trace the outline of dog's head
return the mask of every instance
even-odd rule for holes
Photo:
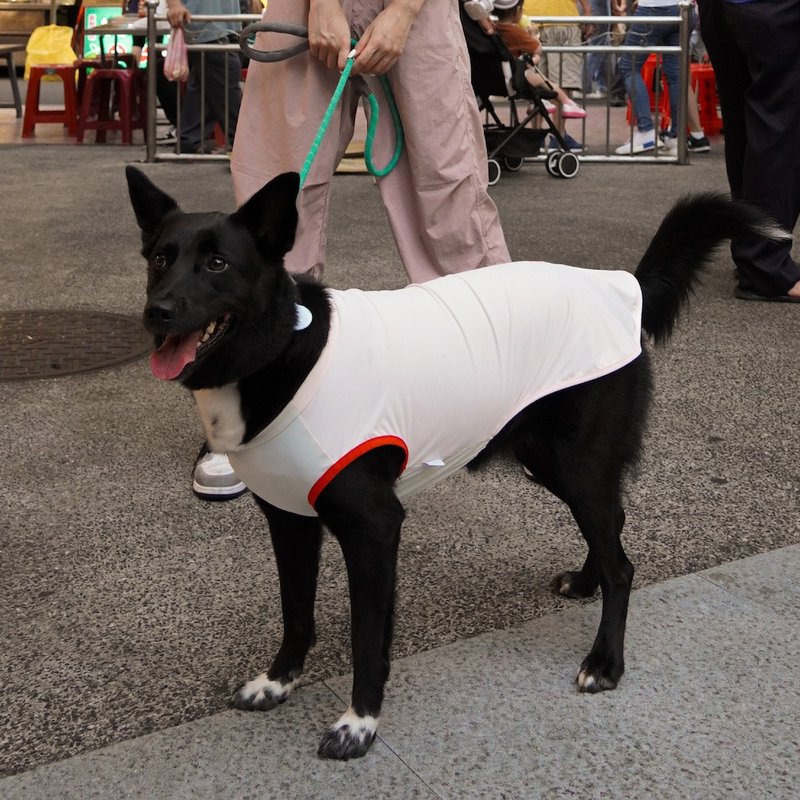
[[[297,173],[287,173],[274,178],[233,214],[181,212],[175,200],[154,185],[141,171],[128,165],[126,171],[131,201],[142,235],[142,252],[148,263],[147,301],[144,312],[144,324],[155,337],[155,351],[151,357],[152,372],[162,380],[179,380],[191,389],[214,387],[235,381],[273,361],[287,345],[293,331],[295,286],[283,268],[283,256],[293,245],[297,221],[296,198],[300,182]]]

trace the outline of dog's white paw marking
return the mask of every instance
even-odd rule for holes
[[[378,723],[378,718],[371,716],[359,716],[350,707],[323,737],[317,754],[323,757],[344,760],[361,757],[366,753],[375,737]]]
[[[241,414],[240,394],[237,384],[229,384],[218,388],[195,390],[193,393],[210,449],[214,452],[224,453],[237,449],[241,444],[245,434],[245,424]]]
[[[595,693],[616,688],[618,682],[610,677],[587,668],[582,668],[577,676],[576,680],[580,692]]]
[[[245,710],[268,710],[285,701],[295,686],[298,679],[294,679],[286,683],[270,679],[266,673],[262,673],[242,686],[235,694],[233,703],[235,707]]]
[[[589,671],[584,669],[579,672],[577,679],[578,686],[581,691],[591,692],[597,688],[597,682],[595,676]]]

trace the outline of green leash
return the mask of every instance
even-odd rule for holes
[[[382,177],[390,173],[400,158],[404,144],[403,128],[390,85],[385,76],[381,75],[379,79],[389,106],[395,126],[395,149],[392,157],[385,167],[377,169],[372,159],[372,151],[379,118],[379,104],[374,94],[370,92],[367,97],[370,107],[364,157],[368,172],[376,177]],[[327,130],[332,116],[338,104],[353,66],[355,57],[351,55],[348,59],[305,161],[300,173],[300,188],[304,184],[312,163]],[[356,45],[356,40],[352,40],[351,44]]]
[[[366,95],[370,108],[364,158],[369,173],[376,177],[384,177],[395,167],[402,153],[404,142],[402,123],[387,77],[380,75],[379,80],[382,87],[393,118],[395,131],[395,150],[388,164],[382,168],[377,168],[372,159],[372,151],[379,118],[379,108],[377,99],[372,92]],[[292,35],[307,40],[308,32],[306,28],[288,23],[260,21],[246,26],[241,32],[239,37],[241,49],[246,56],[254,60],[264,62],[273,62],[283,60],[305,51],[309,46],[307,41],[299,43],[278,51],[263,51],[255,49],[253,45],[256,32],[271,31]],[[300,173],[300,187],[304,184],[311,166],[351,72],[355,58],[352,52],[348,59]],[[355,46],[357,40],[351,40],[351,44]]]

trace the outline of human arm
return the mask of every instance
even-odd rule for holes
[[[490,12],[493,8],[493,4],[492,0],[467,0],[463,4],[464,12],[489,36],[493,35],[495,31],[495,27],[490,17]]]
[[[582,16],[592,16],[593,14],[589,0],[578,0],[577,5]],[[596,25],[589,23],[583,23],[581,27],[584,39],[590,38],[596,32]]]
[[[181,0],[167,0],[167,17],[172,28],[182,28],[184,24],[191,22],[191,13]]]

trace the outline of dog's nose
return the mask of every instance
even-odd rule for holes
[[[145,309],[144,313],[145,321],[152,324],[166,324],[172,322],[175,316],[176,308],[176,301],[165,299],[149,304]]]

